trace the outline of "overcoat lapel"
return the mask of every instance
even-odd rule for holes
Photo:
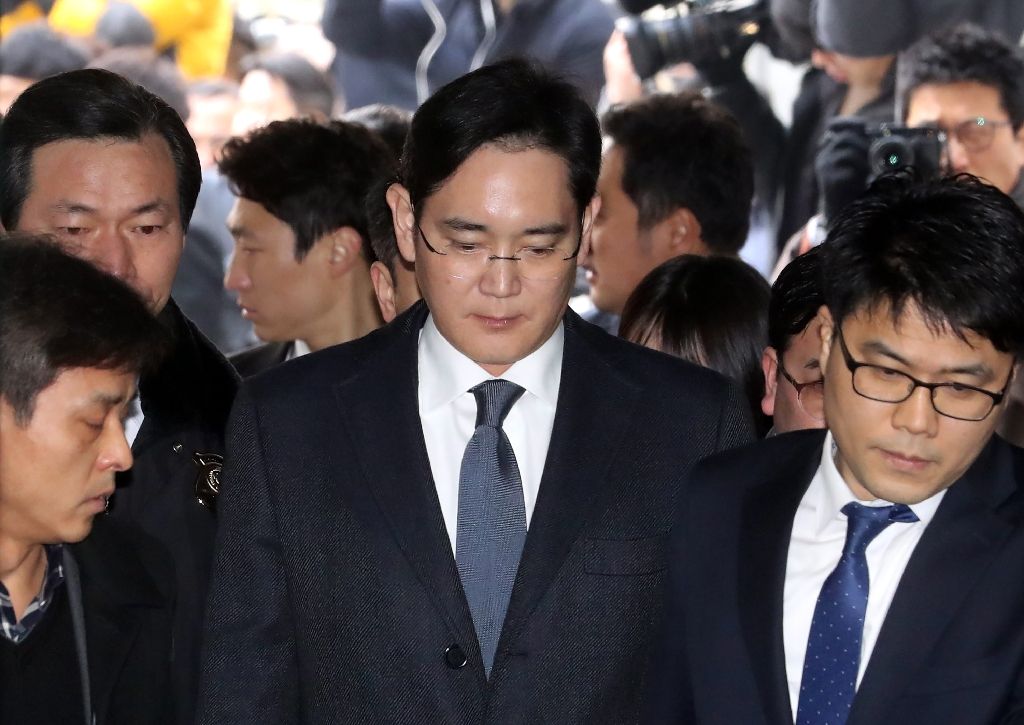
[[[793,716],[789,698],[783,635],[783,597],[788,551],[795,512],[819,465],[823,433],[809,438],[799,449],[801,454],[781,463],[772,478],[751,490],[743,506],[738,557],[738,577],[739,609],[742,627],[762,701],[766,722],[772,725],[793,724]]]
[[[384,332],[395,339],[378,348],[360,367],[360,372],[335,387],[341,421],[353,441],[352,450],[359,460],[365,481],[392,536],[434,602],[438,612],[471,659],[471,650],[478,650],[470,613],[463,592],[432,476],[418,409],[418,383],[417,360],[418,336],[427,316],[427,308],[421,303],[395,322],[397,329]],[[338,478],[346,478],[347,468],[337,470]],[[336,461],[335,466],[343,466],[346,461]]]

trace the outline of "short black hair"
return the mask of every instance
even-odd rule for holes
[[[383,104],[374,104],[353,109],[344,114],[344,120],[361,124],[378,134],[391,150],[396,160],[401,157],[405,141],[409,131],[412,115],[410,111],[395,106]]]
[[[767,433],[769,421],[759,408],[765,387],[760,358],[766,345],[770,288],[766,280],[751,266],[735,257],[710,257],[694,255],[682,255],[659,265],[640,282],[627,301],[621,318],[619,336],[627,340],[649,346],[712,369],[730,378],[742,387],[760,435]]]
[[[294,53],[267,53],[247,55],[240,63],[240,71],[243,76],[250,72],[260,70],[282,81],[285,85],[293,102],[301,115],[320,115],[324,121],[332,117],[336,98],[330,79],[303,57]]]
[[[90,60],[89,53],[79,42],[55,31],[43,21],[37,21],[18,27],[3,38],[0,44],[0,74],[31,80],[37,80],[68,71],[84,68]]]
[[[941,85],[965,82],[973,82],[994,88],[998,91],[1003,108],[1007,112],[1015,133],[1024,122],[1024,58],[1020,49],[1010,44],[999,34],[969,23],[965,23],[938,32],[920,40],[900,56],[898,89],[905,121],[912,94],[921,86],[931,84]]]
[[[380,261],[386,266],[394,279],[400,253],[395,235],[392,212],[386,198],[386,193],[391,181],[386,179],[372,186],[365,198],[365,206],[368,228],[369,242],[372,252],[372,261]]]
[[[0,236],[0,395],[13,409],[18,425],[25,425],[31,420],[37,395],[52,383],[62,371],[72,368],[98,368],[140,373],[154,369],[170,344],[165,329],[148,310],[143,300],[126,284],[66,252],[44,235],[8,234]]]
[[[138,85],[112,72],[99,69],[84,69],[61,74],[39,81],[24,91],[11,106],[0,129],[0,222],[8,230],[16,229],[22,206],[31,186],[32,159],[35,151],[46,144],[73,139],[88,140],[109,139],[139,141],[148,134],[157,134],[167,143],[176,169],[181,223],[183,230],[187,229],[201,184],[201,168],[195,145],[178,113],[157,96]]]
[[[598,122],[586,100],[572,84],[532,63],[521,59],[510,59],[480,68],[448,83],[421,105],[414,115],[401,160],[400,177],[409,195],[418,220],[423,202],[441,187],[473,153],[485,145],[495,144],[508,151],[535,148],[550,152],[562,158],[567,166],[571,191],[581,217],[594,195],[600,164],[601,142]]]
[[[362,237],[367,260],[373,257],[368,245],[369,233],[364,202],[366,193],[379,179],[394,176],[394,160],[389,150],[376,134],[359,124],[337,121],[322,123],[307,119],[289,119],[271,123],[244,136],[230,139],[223,148],[218,166],[236,194],[259,204],[276,217],[288,224],[296,238],[295,257],[300,261],[323,235],[345,226],[353,227]]]
[[[791,339],[802,333],[824,304],[821,275],[821,247],[814,247],[797,257],[784,267],[772,286],[768,315],[768,344],[774,348],[780,356],[788,349]]]
[[[104,69],[116,73],[148,90],[163,100],[175,110],[183,121],[188,121],[190,111],[187,98],[187,85],[183,75],[174,61],[159,55],[152,48],[136,46],[123,46],[110,49],[91,61],[88,67]]]
[[[117,0],[111,0],[97,22],[94,33],[96,38],[110,47],[151,47],[155,45],[156,35],[153,24],[135,5]]]
[[[684,207],[693,212],[700,224],[702,239],[713,254],[736,254],[746,241],[754,187],[753,158],[737,120],[727,111],[694,91],[676,94],[656,94],[630,104],[611,108],[601,119],[604,132],[623,153],[622,188],[638,209],[639,227],[646,230],[666,218],[677,208]]]
[[[989,340],[997,350],[1024,356],[1024,220],[1024,213],[1012,199],[994,187],[968,174],[921,181],[906,173],[896,173],[878,179],[861,198],[847,206],[832,222],[822,250],[822,275],[825,300],[837,327],[849,316],[888,304],[894,321],[898,319],[908,301],[917,304],[926,322],[936,331],[947,329],[961,336],[967,329]]]

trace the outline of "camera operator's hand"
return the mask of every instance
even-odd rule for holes
[[[603,63],[605,79],[605,97],[610,104],[628,103],[643,97],[644,93],[642,82],[634,66],[625,37],[621,30],[616,29],[612,34],[603,51]]]
[[[822,209],[826,220],[832,220],[839,211],[865,191],[870,172],[868,157],[869,144],[864,122],[857,118],[839,117],[829,122],[815,158],[815,166]]]

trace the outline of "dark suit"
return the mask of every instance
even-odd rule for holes
[[[92,533],[81,543],[71,546],[71,553],[79,566],[93,708],[97,725],[140,725],[172,722],[173,696],[171,688],[172,628],[174,605],[173,562],[163,546],[134,527],[101,516],[96,519]]]
[[[229,357],[229,361],[242,378],[248,378],[285,361],[292,350],[294,342],[269,342],[237,353]]]
[[[196,499],[196,482],[205,473],[195,454],[224,455],[224,428],[239,378],[217,349],[182,314],[172,300],[160,316],[174,337],[173,350],[158,370],[140,380],[140,397],[145,419],[132,448],[134,468],[118,476],[118,489],[112,501],[112,516],[133,521],[166,546],[174,558],[178,596],[175,623],[175,687],[182,723],[192,723],[198,682],[200,638],[211,569],[216,522],[214,512]]]
[[[489,683],[486,679],[473,627],[436,494],[417,407],[417,339],[428,312],[420,302],[389,325],[361,339],[291,361],[243,384],[231,424],[204,664],[201,722],[211,723],[558,723],[636,722],[653,626],[660,618],[668,529],[681,476],[698,458],[750,438],[751,432],[737,393],[719,375],[611,337],[567,312],[559,400],[542,481]]]
[[[650,723],[700,723],[704,725],[779,725],[793,723],[785,670],[782,616],[787,553],[794,514],[820,462],[824,431],[789,433],[701,463],[693,473],[673,540],[664,654],[654,665],[659,678],[652,700]],[[1019,721],[1024,706],[1024,452],[994,437],[965,475],[949,489],[913,553],[900,582],[854,701],[847,725],[976,725]]]

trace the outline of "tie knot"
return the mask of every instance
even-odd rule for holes
[[[893,522],[909,523],[918,521],[918,518],[906,504],[900,504],[877,507],[871,507],[855,502],[849,502],[841,510],[847,517],[847,533],[844,554],[857,551],[863,552],[874,538]]]
[[[495,379],[486,381],[470,389],[476,398],[477,408],[476,427],[485,426],[500,428],[505,418],[513,405],[526,390],[515,383],[501,379]]]

